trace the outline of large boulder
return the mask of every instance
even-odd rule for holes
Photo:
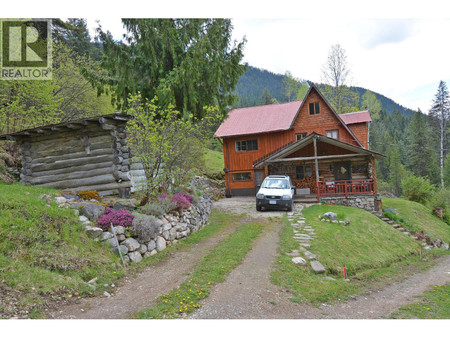
[[[122,255],[122,256],[127,254],[128,252],[128,248],[126,246],[122,245],[120,245],[119,248]],[[111,251],[114,253],[118,254],[118,250],[117,247],[113,247],[112,246]]]
[[[94,239],[99,237],[103,232],[104,231],[100,228],[96,227],[86,226],[85,229],[86,232],[89,237],[94,238]]]
[[[156,246],[156,244],[154,240],[152,240],[148,242],[147,245],[147,250],[151,252],[151,251],[155,250]]]
[[[333,220],[337,220],[337,214],[333,212],[328,212],[324,214],[323,217],[326,218]]]
[[[156,249],[158,252],[163,251],[166,247],[166,241],[163,237],[159,236],[156,239]]]
[[[133,238],[126,238],[121,244],[127,247],[130,252],[135,251],[139,249],[141,245],[138,241]]]
[[[142,254],[145,254],[147,251],[148,250],[146,245],[145,244],[141,244],[139,249],[137,251]]]
[[[142,257],[141,253],[137,252],[139,251],[133,251],[135,252],[130,252],[129,251],[128,256],[131,262],[136,263],[137,263],[141,262],[143,258]]]
[[[95,203],[85,202],[79,202],[72,204],[72,208],[79,210],[81,215],[83,215],[87,217],[91,220],[97,220],[104,212],[106,210],[104,206]]]
[[[105,241],[113,238],[113,237],[112,233],[108,232],[102,232],[102,234],[100,234],[100,239],[101,241]]]

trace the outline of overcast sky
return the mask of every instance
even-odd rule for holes
[[[428,112],[440,80],[445,80],[450,87],[450,19],[356,19],[348,18],[337,20],[322,20],[319,25],[315,19],[239,19],[232,19],[234,27],[233,38],[240,41],[245,36],[247,40],[244,61],[250,65],[283,74],[288,70],[296,77],[317,82],[322,82],[321,69],[326,60],[331,45],[338,43],[345,49],[352,74],[351,84],[369,89],[382,94],[411,109],[419,108],[424,112]],[[98,18],[104,30],[109,30],[119,40],[124,32],[119,18]],[[95,19],[87,19],[92,35],[96,26]]]

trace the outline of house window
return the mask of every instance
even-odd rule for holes
[[[310,103],[309,106],[310,115],[320,114],[318,113],[320,113],[320,109],[319,102],[314,102],[316,103]]]
[[[299,179],[303,179],[307,177],[311,177],[312,175],[312,167],[310,166],[296,166],[296,178]]]
[[[344,162],[338,162],[334,163],[335,173],[335,180],[348,180],[352,178],[351,173],[351,164],[348,160]]]
[[[236,173],[232,174],[232,180],[235,181],[250,181],[251,179],[251,173],[249,172],[244,172],[242,173]]]
[[[326,136],[330,138],[339,139],[339,132],[336,128],[336,130],[330,130],[326,131]]]
[[[243,151],[247,151],[258,150],[258,144],[256,139],[253,140],[238,141],[237,140],[235,145],[237,153],[238,152]]]
[[[296,134],[296,141],[297,141],[301,140],[307,136],[307,133],[299,133],[301,134]]]

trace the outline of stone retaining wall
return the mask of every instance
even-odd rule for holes
[[[190,187],[197,192],[202,192],[201,196],[196,196],[195,203],[183,211],[173,211],[152,222],[151,236],[144,241],[139,239],[137,235],[132,233],[132,229],[119,226],[114,227],[120,251],[126,261],[138,263],[144,258],[148,257],[160,252],[201,229],[207,224],[213,201],[220,197],[220,190],[208,178],[197,176],[190,181]],[[97,226],[97,219],[106,210],[104,205],[94,200],[88,201],[80,201],[78,197],[72,194],[65,193],[61,196],[53,197],[49,195],[41,195],[40,199],[45,199],[49,204],[52,199],[57,203],[59,207],[73,208],[89,237],[110,247],[112,251],[118,253],[117,243],[111,229],[104,231]],[[114,209],[124,208],[138,212],[136,200],[120,200],[110,207]]]
[[[321,197],[321,201],[327,203],[339,205],[355,207],[363,209],[369,211],[377,211],[377,195],[354,195],[352,196],[348,196],[348,198],[343,197],[339,196],[327,197]]]
[[[120,244],[119,248],[126,262],[130,261],[137,263],[148,257],[154,255],[175,244],[180,240],[185,238],[201,229],[206,225],[211,209],[212,200],[206,198],[200,197],[199,202],[183,212],[179,215],[173,214],[168,214],[161,218],[157,229],[152,236],[150,240],[142,241],[135,237],[131,237],[131,232],[120,226],[115,227],[116,236]],[[112,230],[110,230],[100,233],[98,237],[94,235],[90,236],[96,238],[106,245],[110,246],[113,252],[117,252],[117,243],[113,237]],[[86,228],[89,234],[89,224]]]

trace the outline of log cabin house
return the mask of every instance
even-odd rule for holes
[[[49,187],[76,192],[86,190],[96,190],[102,195],[108,195],[117,194],[121,197],[129,197],[130,192],[143,178],[144,174],[138,163],[132,163],[129,149],[127,145],[125,126],[131,116],[123,114],[115,113],[107,115],[51,125],[25,130],[0,136],[0,140],[15,140],[18,146],[22,164],[20,179],[20,183]]]
[[[303,101],[299,101],[277,104],[235,109],[229,112],[228,118],[223,122],[215,133],[215,137],[222,138],[225,169],[226,191],[227,197],[243,195],[254,196],[258,187],[266,176],[273,174],[289,175],[296,188],[296,199],[307,201],[327,200],[337,204],[351,205],[376,210],[382,206],[377,194],[375,160],[385,156],[369,150],[369,127],[371,120],[369,112],[365,111],[338,115],[328,103],[315,85],[312,83]]]

